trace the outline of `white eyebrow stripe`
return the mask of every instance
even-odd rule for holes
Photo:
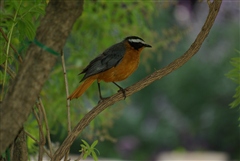
[[[130,39],[127,41],[132,42],[139,43],[146,44],[143,40],[139,39]]]

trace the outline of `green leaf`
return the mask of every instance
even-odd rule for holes
[[[98,144],[98,140],[96,140],[92,143],[91,148],[93,148]]]
[[[24,40],[25,36],[25,25],[23,21],[18,21],[17,26],[17,28],[19,32],[19,38],[20,42]]]
[[[90,147],[90,145],[84,140],[81,140],[86,146],[88,150]]]
[[[234,68],[226,74],[226,76],[239,85],[238,86],[236,89],[236,92],[234,96],[232,97],[236,99],[229,105],[233,108],[236,107],[240,105],[240,54],[238,57],[232,58],[230,64],[231,62],[231,64]],[[236,52],[240,53],[239,51]]]
[[[240,87],[239,85],[236,89],[236,92],[234,96],[232,97],[236,99],[230,104],[231,108],[238,107],[236,106],[240,105]]]
[[[79,145],[84,149],[87,149],[87,147],[83,144]]]
[[[29,40],[33,40],[35,36],[35,29],[33,24],[30,20],[26,19],[20,19],[18,22],[18,27],[19,33],[21,37],[21,39],[24,39],[26,36]]]
[[[27,19],[24,19],[24,20],[26,27],[26,36],[31,40],[33,40],[35,36],[35,30],[33,22]]]
[[[100,153],[98,149],[94,148],[94,150],[98,152],[98,155],[100,155]]]
[[[98,158],[95,152],[93,150],[92,152],[92,156],[94,160],[94,161],[98,161]]]
[[[41,15],[45,13],[44,9],[45,5],[43,4],[36,4],[38,5],[30,6],[29,6],[25,9],[23,10],[26,12],[22,13],[22,17],[21,18],[25,17],[25,16],[30,14],[37,13],[39,15]]]
[[[34,9],[29,12],[35,13],[39,13],[37,14],[43,15],[45,12],[44,7],[45,9],[45,5],[43,4],[40,4],[36,5]]]
[[[86,159],[88,155],[88,153],[84,153],[83,158],[84,159]]]

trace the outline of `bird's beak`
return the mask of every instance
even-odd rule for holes
[[[144,47],[150,47],[151,48],[153,46],[146,44],[144,44]]]

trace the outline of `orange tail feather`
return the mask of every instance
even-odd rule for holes
[[[73,92],[67,99],[73,100],[72,99],[80,97],[90,86],[95,80],[96,79],[89,78],[87,79]]]

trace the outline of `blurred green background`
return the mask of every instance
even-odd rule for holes
[[[114,158],[138,160],[154,160],[159,153],[167,151],[215,151],[226,152],[231,159],[240,159],[239,152],[240,148],[239,127],[239,108],[230,108],[229,104],[234,101],[233,96],[238,85],[225,75],[234,68],[230,62],[232,58],[239,57],[240,46],[239,17],[239,1],[223,1],[219,14],[209,35],[199,52],[188,62],[178,70],[122,101],[110,107],[98,116],[83,132],[71,147],[71,153],[79,153],[82,138],[90,143],[95,140],[99,140],[97,147],[102,158]],[[93,58],[100,54],[108,47],[120,41],[126,36],[137,35],[153,46],[153,49],[145,49],[142,53],[139,68],[131,77],[119,84],[123,87],[127,87],[140,80],[155,71],[167,65],[185,52],[194,40],[205,21],[208,11],[207,2],[187,1],[121,1],[88,1],[84,2],[84,10],[82,15],[75,24],[66,44],[64,50],[70,93],[78,86],[81,78],[78,74]],[[61,63],[60,57],[41,93],[41,97],[44,104],[51,129],[51,135],[53,143],[61,143],[67,135],[67,122],[66,97],[64,81]],[[94,83],[81,98],[71,101],[71,114],[72,126],[76,125],[83,116],[98,103],[97,83]],[[30,32],[16,29],[12,41],[23,56],[28,45],[27,41],[34,38],[30,35],[23,36],[20,32]],[[38,127],[33,114],[25,125],[26,130],[38,138]],[[104,96],[109,96],[115,93],[118,89],[111,83],[102,83],[102,92]],[[41,5],[40,9],[44,10],[47,2],[41,0],[33,2],[23,1],[24,8]],[[33,155],[38,149],[31,139],[28,139],[29,150]],[[39,18],[28,16],[34,19],[32,29],[36,30],[39,23]],[[13,3],[5,3],[5,7],[10,13],[14,11]],[[12,65],[17,73],[18,65],[13,59]],[[18,2],[14,2],[14,6],[18,6]],[[44,14],[39,11],[39,15]]]

